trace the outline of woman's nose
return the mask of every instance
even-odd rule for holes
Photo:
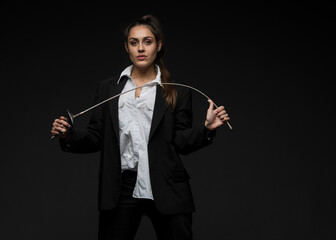
[[[142,43],[140,43],[138,48],[138,52],[144,52],[145,51],[144,47]]]

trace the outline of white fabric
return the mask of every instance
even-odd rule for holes
[[[124,94],[119,97],[119,123],[120,145],[121,166],[123,171],[126,170],[133,170],[138,172],[135,187],[133,193],[133,197],[138,198],[142,198],[153,199],[152,189],[151,187],[149,171],[148,154],[147,148],[153,113],[155,102],[157,84],[161,84],[161,75],[160,68],[156,65],[157,75],[155,79],[142,88],[139,98],[135,98],[135,91]],[[132,89],[136,87],[135,83],[131,76],[132,64],[122,72],[119,79],[123,76],[127,76],[128,78],[122,92]]]

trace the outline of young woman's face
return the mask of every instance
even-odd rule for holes
[[[148,67],[152,65],[156,59],[157,53],[160,49],[162,44],[161,41],[156,41],[155,37],[148,27],[143,25],[133,27],[130,31],[127,42],[125,45],[126,50],[129,54],[130,59],[135,66],[143,68],[144,67]]]

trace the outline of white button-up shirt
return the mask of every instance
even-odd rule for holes
[[[147,148],[153,113],[156,94],[156,85],[161,83],[161,75],[160,68],[156,65],[157,75],[155,79],[142,88],[140,96],[135,99],[135,92],[131,91],[119,97],[119,111],[118,109],[119,119],[120,149],[121,163],[122,170],[133,170],[138,172],[135,187],[133,193],[133,197],[138,198],[142,198],[153,199],[152,189],[151,187],[149,171],[148,154]],[[136,85],[131,76],[132,64],[122,72],[119,79],[123,76],[129,77],[122,91],[123,92],[136,88]]]

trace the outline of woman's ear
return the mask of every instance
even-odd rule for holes
[[[125,44],[124,44],[126,52],[129,53],[128,47],[126,41]]]
[[[157,51],[158,53],[161,49],[162,45],[162,41],[160,41],[162,40],[158,41]]]

